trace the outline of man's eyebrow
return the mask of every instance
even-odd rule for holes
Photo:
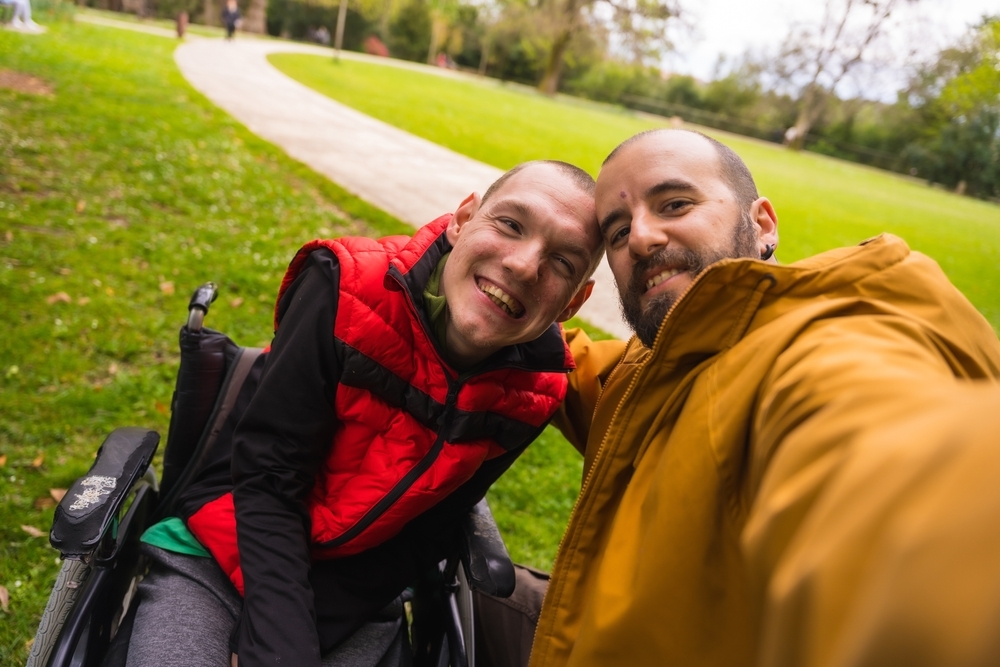
[[[669,191],[686,192],[696,192],[700,190],[694,184],[684,180],[676,179],[670,179],[656,184],[647,189],[643,196],[647,198]]]
[[[599,226],[602,238],[606,237],[608,229],[619,220],[627,215],[625,208],[618,208],[611,212],[602,219]]]
[[[495,203],[490,212],[494,214],[501,212],[504,208],[508,209],[522,218],[530,218],[533,214],[531,208],[524,203],[516,199],[501,199]]]

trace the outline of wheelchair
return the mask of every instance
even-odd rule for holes
[[[29,655],[27,667],[95,667],[106,664],[124,664],[124,656],[114,654],[126,650],[136,607],[133,594],[150,566],[138,547],[143,530],[165,517],[172,516],[182,490],[197,475],[245,384],[255,385],[263,364],[260,349],[239,347],[223,333],[203,327],[203,321],[217,295],[216,285],[207,282],[195,291],[189,303],[187,323],[180,328],[180,364],[171,406],[171,417],[159,480],[151,464],[161,438],[157,432],[135,427],[118,428],[105,438],[88,473],[74,482],[56,509],[49,540],[64,560],[51,593]],[[515,570],[484,498],[463,521],[460,551],[403,594],[411,606],[410,639],[415,667],[467,667],[475,664],[475,642],[473,632],[472,590],[507,598],[514,590]]]

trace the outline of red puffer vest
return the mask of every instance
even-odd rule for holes
[[[529,443],[539,434],[566,395],[566,372],[575,367],[557,325],[533,342],[503,349],[471,372],[459,373],[443,361],[423,308],[423,289],[444,253],[451,249],[443,232],[451,216],[443,216],[419,230],[414,237],[354,238],[314,241],[302,247],[293,259],[279,290],[278,303],[313,251],[325,247],[335,254],[340,264],[340,293],[333,334],[342,371],[334,405],[339,422],[328,455],[308,499],[314,559],[356,554],[381,543],[398,533],[406,523],[436,504],[470,478],[484,461]],[[231,493],[205,506],[189,519],[189,528],[215,557],[242,593],[243,583],[236,550],[235,521]]]

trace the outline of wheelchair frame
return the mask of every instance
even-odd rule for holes
[[[203,321],[219,290],[212,282],[199,287],[190,299],[188,321],[180,330],[181,361],[175,388],[161,483],[150,465],[161,437],[156,432],[138,428],[118,428],[105,439],[88,473],[73,484],[57,508],[49,538],[64,560],[30,651],[27,667],[96,667],[102,664],[119,631],[130,632],[135,610],[133,595],[149,566],[139,550],[140,536],[147,526],[171,514],[181,490],[196,474],[259,350],[238,347],[222,333],[203,328]],[[444,562],[414,587],[411,641],[415,667],[467,667],[475,663],[472,609],[472,589],[507,598],[514,590],[514,569],[485,499],[475,506],[464,522],[460,553]]]

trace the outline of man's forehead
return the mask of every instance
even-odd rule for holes
[[[713,145],[704,137],[692,132],[676,131],[653,132],[637,139],[625,147],[603,168],[598,180],[599,184],[609,179],[628,174],[631,179],[640,174],[654,180],[666,174],[657,172],[669,172],[675,177],[686,174],[702,176],[719,175],[721,165],[718,154]]]

